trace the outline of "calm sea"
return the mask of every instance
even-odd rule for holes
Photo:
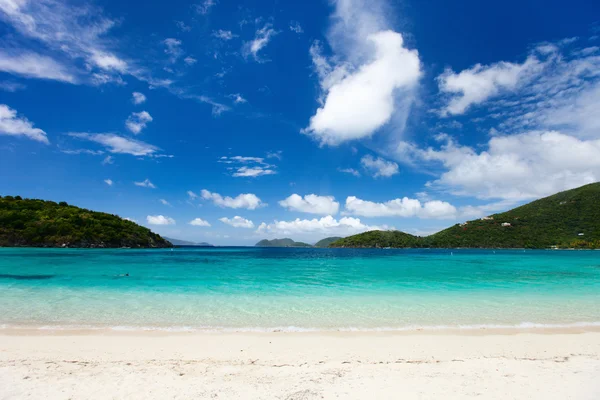
[[[5,249],[0,249],[0,327],[28,326],[46,328],[79,328],[148,329],[301,330],[402,329],[454,327],[459,328],[600,325],[600,251],[406,250],[249,248],[227,248],[144,250]]]

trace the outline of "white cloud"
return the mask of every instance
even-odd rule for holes
[[[134,183],[136,186],[150,188],[154,189],[157,187],[148,179],[143,180],[145,181],[138,182],[134,182]]]
[[[228,196],[224,197],[217,193],[213,193],[207,190],[203,189],[201,192],[202,199],[211,201],[217,206],[230,208],[237,209],[241,208],[245,209],[252,210],[256,209],[265,205],[260,198],[255,195],[250,193],[240,194],[234,198]]]
[[[103,145],[110,153],[124,154],[128,154],[136,156],[160,156],[155,154],[160,150],[158,147],[148,144],[144,142],[124,137],[110,133],[88,134],[90,133],[70,133],[69,136],[91,141]]]
[[[225,41],[231,40],[234,38],[238,37],[238,35],[234,34],[230,31],[226,30],[220,30],[212,32],[212,36]]]
[[[266,158],[274,158],[281,161],[283,157],[282,158],[282,153],[284,153],[280,150],[278,151],[271,151],[266,153]]]
[[[105,179],[104,181],[107,185],[111,186],[113,185],[113,181],[110,179]]]
[[[4,104],[0,104],[0,135],[19,136],[23,136],[33,140],[48,144],[50,144],[45,131],[33,127],[33,123],[23,117],[21,118],[17,117],[17,111]]]
[[[10,53],[5,49],[0,49],[0,71],[28,78],[32,78],[54,80],[70,83],[77,83],[77,78],[66,66],[49,57],[30,52],[22,52],[18,54]]]
[[[135,134],[138,134],[146,127],[147,123],[152,121],[153,119],[150,114],[146,111],[139,112],[135,112],[130,115],[127,120],[125,124],[128,130]]]
[[[247,101],[242,95],[238,93],[233,93],[235,94],[230,94],[228,97],[232,98],[234,102],[235,103],[237,104],[246,103]]]
[[[350,174],[356,177],[360,177],[361,175],[359,171],[355,169],[351,168],[338,168],[338,171],[344,173]]]
[[[0,4],[0,18],[9,24],[25,38],[32,39],[46,46],[48,50],[54,51],[62,56],[66,55],[73,60],[82,59],[86,65],[86,71],[80,70],[81,73],[89,72],[91,74],[100,70],[110,73],[123,73],[128,69],[128,64],[108,48],[111,42],[103,37],[119,22],[103,16],[102,9],[86,3],[73,4],[55,0],[39,0],[33,1],[17,0],[2,0]],[[60,73],[60,80],[72,82],[74,78],[69,74]],[[40,71],[45,70],[40,63]]]
[[[225,217],[219,219],[219,222],[220,221],[231,226],[238,228],[252,228],[254,227],[254,223],[252,221],[239,216],[234,216],[234,217],[230,219]]]
[[[297,211],[307,213],[326,215],[336,215],[339,209],[339,204],[333,196],[320,196],[313,194],[306,195],[303,197],[297,194],[293,194],[280,202],[279,200],[279,205],[291,211]]]
[[[175,21],[176,26],[183,32],[190,32],[192,28],[184,22],[182,21]]]
[[[451,98],[446,107],[442,110],[443,114],[463,114],[470,106],[480,104],[504,90],[513,90],[525,80],[530,79],[542,70],[542,64],[534,57],[530,56],[523,64],[517,64],[506,62],[501,62],[488,66],[476,65],[470,69],[464,70],[457,74],[449,68],[438,78],[440,92],[452,94]]]
[[[114,162],[113,157],[109,155],[105,157],[101,163],[102,165],[106,165],[113,164]]]
[[[147,99],[146,97],[143,93],[137,92],[133,92],[132,95],[132,102],[137,105],[144,103]]]
[[[399,217],[413,217],[426,218],[449,219],[458,217],[458,211],[454,206],[447,202],[435,200],[429,201],[422,203],[417,199],[403,198],[399,198],[382,203],[373,202],[360,199],[354,196],[350,196],[346,198],[345,213],[367,217],[388,217],[392,216]]]
[[[191,66],[198,62],[197,61],[196,59],[190,56],[184,58],[184,62],[189,66]]]
[[[318,219],[296,219],[292,221],[275,221],[269,224],[261,223],[256,232],[262,234],[275,236],[280,235],[306,235],[314,240],[319,237],[332,236],[346,236],[373,230],[387,230],[393,228],[386,226],[370,226],[362,223],[360,219],[351,217],[344,217],[338,220],[329,215]]]
[[[304,32],[302,27],[298,21],[291,21],[290,23],[289,30],[293,32],[299,34]]]
[[[328,41],[334,55],[329,59],[322,54],[322,46],[317,42],[311,46],[310,52],[324,95],[320,98],[321,106],[310,120],[309,126],[303,131],[313,136],[323,144],[336,145],[346,141],[369,137],[394,118],[396,133],[402,132],[415,96],[414,91],[421,75],[420,61],[416,50],[409,50],[405,47],[402,35],[389,29],[383,3],[378,1],[367,2],[363,0],[337,0],[333,21],[335,21],[328,35]]]
[[[169,206],[171,206],[171,204],[165,199],[159,199],[159,202],[164,205]]]
[[[441,164],[445,169],[438,179],[431,181],[428,185],[434,188],[446,190],[456,195],[473,196],[482,199],[500,199],[516,201],[530,200],[600,180],[600,139],[586,140],[555,131],[534,131],[507,136],[495,136],[490,139],[485,150],[477,150],[470,147],[457,145],[449,137],[440,149],[421,149],[413,145],[402,145],[402,157],[408,157],[412,160],[437,163]]]
[[[211,227],[211,224],[205,220],[204,220],[200,218],[196,218],[189,222],[190,225],[195,226],[207,227]]]
[[[216,6],[217,2],[217,0],[204,0],[200,3],[195,5],[196,12],[202,15],[207,15],[210,11],[212,7]]]
[[[260,57],[259,52],[266,47],[272,38],[272,37],[278,33],[273,29],[272,24],[268,23],[264,25],[264,27],[256,31],[255,38],[251,41],[245,42],[242,48],[242,52],[245,57],[251,56],[258,62],[263,62],[267,61]]]
[[[13,93],[14,92],[25,89],[26,87],[25,85],[17,82],[7,81],[1,81],[0,84],[0,90]]]
[[[176,221],[173,219],[169,217],[161,215],[148,215],[146,219],[148,224],[155,225],[175,225]]]
[[[268,175],[272,175],[277,173],[276,171],[269,168],[260,166],[250,167],[243,166],[238,168],[232,175],[234,177],[252,177],[252,178],[260,176]]]
[[[182,42],[180,40],[173,38],[168,38],[162,41],[165,46],[164,52],[170,56],[170,63],[174,63],[183,55],[183,51],[181,47]]]
[[[379,157],[375,159],[371,155],[367,155],[361,158],[361,163],[362,167],[370,173],[371,173],[374,178],[381,177],[390,177],[394,175],[399,173],[399,169],[397,163],[385,160]]]
[[[187,194],[190,200],[194,200],[199,197],[198,196],[198,195],[192,191],[189,190],[188,192],[187,190]]]

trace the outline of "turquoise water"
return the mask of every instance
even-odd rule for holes
[[[5,327],[22,326],[64,328],[270,330],[406,329],[452,327],[468,328],[503,326],[549,326],[600,325],[600,252],[587,251],[414,250],[231,248],[143,250],[8,249],[0,249],[0,325]]]

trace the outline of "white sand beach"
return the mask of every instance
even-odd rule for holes
[[[561,399],[596,400],[600,398],[600,332],[594,331],[477,331],[381,333],[371,332],[343,333],[181,333],[80,331],[76,332],[20,331],[7,329],[0,333],[0,399],[334,399],[462,399],[467,398],[496,399]]]

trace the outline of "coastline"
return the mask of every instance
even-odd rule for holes
[[[600,384],[596,381],[600,368],[600,330],[550,330],[530,331],[485,331],[337,332],[212,333],[208,332],[74,331],[0,330],[0,398],[25,397],[56,399],[79,398],[137,398],[319,399],[337,398],[362,399],[368,398],[455,399],[476,396],[487,399],[523,398],[534,399],[597,399],[600,395]]]

